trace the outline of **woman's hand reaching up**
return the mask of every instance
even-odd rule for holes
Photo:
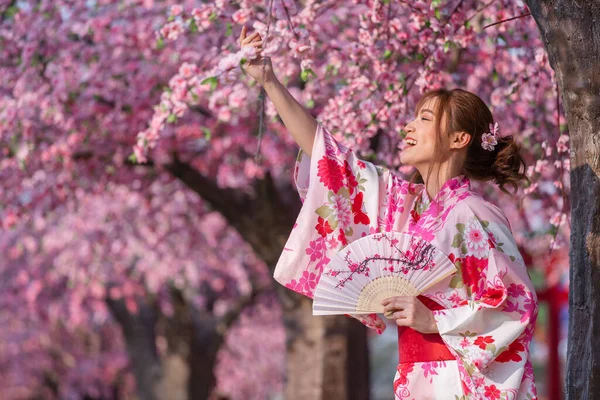
[[[255,48],[257,57],[254,59],[247,62],[242,65],[242,69],[262,86],[266,83],[276,81],[276,78],[274,74],[270,58],[261,56],[260,53],[262,50],[263,41],[259,33],[257,32],[247,35],[247,27],[243,25],[239,40],[240,47],[250,46]]]

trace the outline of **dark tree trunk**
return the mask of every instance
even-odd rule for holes
[[[138,313],[134,315],[130,314],[122,300],[114,300],[107,298],[106,302],[116,320],[118,321],[122,329],[134,375],[136,379],[137,391],[141,400],[160,400],[156,395],[156,386],[160,379],[162,370],[160,361],[156,350],[155,333],[156,316],[153,307],[148,307],[147,303],[140,305]]]
[[[600,399],[600,341],[598,337],[600,329],[600,129],[600,3],[596,0],[528,0],[528,4],[541,32],[549,58],[550,63],[556,74],[569,129],[571,146],[571,188],[572,224],[570,263],[569,335],[565,392],[568,399]]]
[[[352,399],[369,400],[369,368],[366,329],[361,323],[344,316],[326,317],[313,317],[310,300],[277,285],[277,291],[284,310],[284,321],[286,332],[286,381],[285,400],[307,400]],[[176,159],[168,168],[172,175],[178,178],[224,216],[228,221],[252,247],[257,254],[271,269],[275,266],[299,212],[301,204],[291,185],[278,189],[268,174],[263,180],[255,182],[254,195],[249,195],[239,191],[219,188],[214,182],[200,174],[187,164]]]
[[[367,343],[367,330],[359,321],[343,316],[312,317],[312,300],[282,288],[280,296],[283,300],[284,316],[287,338],[287,363],[285,393],[285,399],[298,400],[326,400],[330,399],[369,400],[369,363]]]
[[[252,294],[240,298],[234,306],[224,315],[218,318],[213,315],[213,305],[220,294],[211,290],[207,284],[202,289],[207,305],[205,310],[197,310],[178,289],[171,288],[171,299],[174,311],[172,316],[168,317],[156,311],[158,307],[147,298],[138,300],[138,312],[130,313],[122,300],[115,300],[108,298],[106,302],[122,328],[137,385],[138,396],[142,400],[177,400],[208,399],[213,391],[216,380],[214,375],[218,352],[224,341],[224,335],[245,308],[255,302],[257,296],[265,292],[264,288],[253,286]],[[157,334],[165,336],[168,346],[167,354],[159,357],[156,345]]]

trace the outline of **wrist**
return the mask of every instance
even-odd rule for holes
[[[430,327],[431,333],[438,333],[439,335],[439,329],[436,322],[433,312],[430,311]]]
[[[277,88],[280,84],[276,77],[272,77],[272,78],[265,80],[265,82],[263,84],[264,89],[268,92],[272,90]]]

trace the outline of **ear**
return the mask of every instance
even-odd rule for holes
[[[466,148],[469,144],[471,140],[472,136],[468,133],[463,131],[459,131],[452,134],[450,142],[450,148],[453,149],[459,149]]]

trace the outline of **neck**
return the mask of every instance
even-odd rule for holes
[[[436,167],[432,168],[430,175],[428,175],[429,169],[429,164],[422,169],[417,167],[426,185],[427,194],[433,199],[446,181],[459,175],[463,174],[462,165],[453,165],[450,162],[441,164],[437,169]]]

